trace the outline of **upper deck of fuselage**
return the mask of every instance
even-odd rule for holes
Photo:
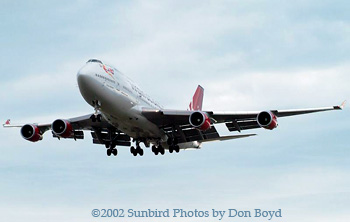
[[[117,90],[122,91],[130,96],[136,97],[137,102],[141,100],[150,107],[154,107],[161,108],[159,104],[153,100],[146,94],[130,79],[128,77],[112,66],[104,63],[100,60],[96,59],[89,59],[86,63],[78,72],[78,83],[84,81],[81,79],[91,79],[91,81],[96,80],[99,82],[104,84],[107,83]]]

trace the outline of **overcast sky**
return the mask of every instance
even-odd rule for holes
[[[186,109],[198,84],[205,87],[204,110],[231,111],[306,108],[338,105],[344,100],[350,98],[350,18],[348,1],[333,0],[317,1],[313,0],[275,1],[246,0],[226,1],[96,1],[85,0],[67,1],[17,1],[1,0],[0,5],[1,27],[0,44],[1,53],[0,66],[0,95],[1,107],[0,116],[3,122],[9,118],[15,123],[51,122],[58,118],[67,118],[94,112],[80,95],[76,80],[76,72],[89,58],[97,58],[114,66],[132,79],[148,94],[167,108]],[[84,141],[56,140],[47,131],[42,142],[31,143],[22,139],[18,129],[0,129],[1,140],[0,171],[0,221],[119,221],[114,219],[92,218],[91,210],[95,208],[152,209],[183,208],[187,210],[230,209],[251,210],[257,208],[272,210],[282,209],[283,222],[296,222],[350,221],[350,154],[349,135],[350,129],[349,108],[341,112],[331,112],[280,119],[278,128],[272,131],[260,129],[249,131],[259,134],[253,138],[205,144],[201,150],[155,156],[147,149],[143,157],[133,157],[127,148],[120,147],[118,157],[107,157],[104,146],[93,145],[88,131]],[[264,220],[233,218],[243,222]],[[222,135],[230,133],[221,126],[220,131]]]

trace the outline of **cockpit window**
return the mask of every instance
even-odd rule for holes
[[[103,64],[100,60],[95,59],[91,59],[86,62],[88,63],[93,62]]]

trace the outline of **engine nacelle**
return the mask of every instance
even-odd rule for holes
[[[201,130],[201,131],[205,131],[211,128],[211,123],[209,118],[205,113],[197,111],[192,113],[189,118],[189,122],[192,126]]]
[[[67,120],[57,119],[52,123],[51,128],[54,134],[59,137],[66,138],[70,137],[71,136],[73,132],[73,128],[71,124]]]
[[[43,137],[42,136],[40,130],[37,125],[27,124],[21,128],[21,134],[23,138],[27,140],[32,142],[36,142],[40,140],[42,140]]]
[[[272,112],[268,111],[262,111],[264,112],[260,112],[257,117],[257,121],[260,127],[271,130],[277,127],[278,125],[277,118]]]

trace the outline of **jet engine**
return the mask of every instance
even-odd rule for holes
[[[52,123],[51,128],[53,132],[56,136],[64,138],[68,138],[72,135],[73,131],[73,128],[71,124],[67,120],[57,119]]]
[[[36,142],[43,139],[41,138],[43,138],[39,129],[37,125],[27,124],[21,128],[21,134],[23,138],[27,140],[32,142]]]
[[[278,126],[277,117],[270,111],[262,111],[264,112],[260,112],[257,117],[257,121],[260,127],[271,130],[277,127]]]
[[[209,129],[210,129],[211,125],[210,125],[211,123],[209,118],[206,113],[201,112],[197,111],[195,112],[193,112],[189,117],[189,122],[192,126],[201,130],[201,131],[205,131]]]

